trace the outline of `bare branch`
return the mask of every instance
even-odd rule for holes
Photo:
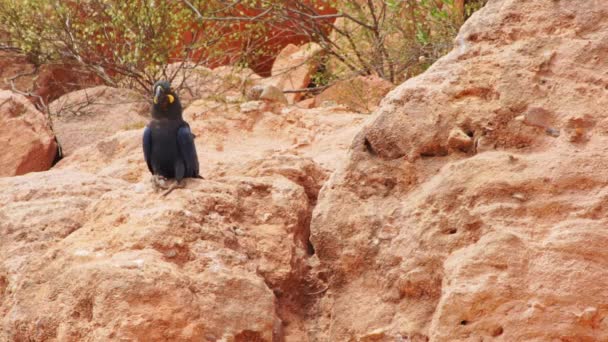
[[[287,90],[281,91],[286,94],[293,93],[308,93],[321,91],[326,89],[328,88],[333,84],[330,84],[322,86],[301,89]]]
[[[273,7],[269,7],[265,10],[255,16],[251,17],[244,16],[242,17],[207,17],[202,15],[190,1],[186,0],[182,0],[197,16],[199,20],[204,21],[243,21],[254,22],[259,20],[263,17],[270,13],[273,9]]]

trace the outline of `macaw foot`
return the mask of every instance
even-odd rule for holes
[[[151,179],[151,182],[155,191],[158,191],[162,189],[168,189],[169,185],[167,184],[167,180],[165,177],[158,175],[153,175]]]
[[[169,194],[174,190],[178,188],[185,188],[185,182],[181,181],[176,181],[175,183],[168,187],[168,189],[160,196],[165,197]]]

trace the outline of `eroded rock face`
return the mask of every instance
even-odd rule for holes
[[[347,79],[339,81],[334,84],[315,97],[315,106],[320,107],[330,104],[337,105],[342,105],[352,111],[364,113],[369,113],[375,110],[378,106],[380,102],[389,91],[394,88],[393,84],[377,76],[358,76],[351,79]]]
[[[0,91],[0,145],[3,151],[0,155],[0,177],[19,175],[31,172],[49,170],[57,154],[57,144],[46,115],[38,111],[25,97],[9,91]]]
[[[46,105],[63,95],[69,92],[84,88],[102,84],[102,80],[89,71],[84,70],[80,66],[72,64],[47,64],[43,65],[38,68],[32,63],[23,54],[9,51],[0,51],[0,89],[8,90],[12,90],[13,87],[20,92],[34,94],[27,98],[34,104],[39,105],[41,100]]]
[[[307,88],[311,80],[312,76],[316,71],[320,62],[321,47],[315,43],[310,43],[298,46],[291,44],[287,45],[277,56],[273,64],[271,78],[268,79],[271,84],[282,90],[299,90]],[[290,104],[298,102],[305,93],[289,93],[285,95]]]
[[[350,113],[317,112],[297,109],[287,110],[281,115],[267,112],[242,113],[234,106],[201,100],[193,103],[185,113],[195,135],[204,180],[187,180],[186,189],[176,189],[165,199],[153,190],[141,151],[141,129],[120,132],[75,150],[50,171],[25,176],[0,179],[0,238],[0,340],[75,341],[85,339],[99,340],[184,341],[259,341],[304,340],[308,330],[306,316],[323,287],[317,276],[318,261],[309,242],[310,217],[320,189],[330,173],[341,161],[364,116]]]
[[[608,319],[605,311],[608,301],[606,240],[608,236],[605,208],[608,176],[605,170],[608,141],[606,136],[608,95],[608,22],[600,20],[608,14],[608,4],[602,1],[570,2],[496,0],[490,2],[463,26],[453,51],[420,76],[394,89],[384,100],[372,120],[354,140],[349,161],[330,177],[320,194],[311,224],[311,240],[322,265],[327,268],[329,288],[319,303],[319,311],[332,313],[318,318],[319,339],[326,341],[465,341],[493,339],[505,341],[542,340],[608,340]]]
[[[608,63],[608,4],[600,2],[494,0],[469,20],[458,37],[455,50],[422,75],[392,90],[373,116],[348,113],[337,107],[318,109],[283,108],[278,114],[210,99],[196,100],[184,113],[194,132],[204,180],[187,180],[186,189],[177,189],[164,199],[152,191],[141,153],[141,130],[126,130],[76,150],[49,172],[0,179],[0,287],[0,340],[78,341],[89,337],[94,340],[323,341],[445,341],[608,340],[607,219],[605,211],[608,196],[606,91]]]
[[[97,86],[68,93],[54,101],[49,105],[54,127],[65,155],[70,155],[83,146],[95,144],[116,133],[145,127],[149,119],[151,100],[150,94],[142,93],[141,89],[137,90],[104,86]],[[237,103],[241,100],[243,90],[256,84],[260,77],[254,74],[252,70],[245,68],[221,66],[212,70],[208,68],[187,63],[175,63],[168,66],[166,74],[170,77],[175,76],[172,81],[173,88],[179,93],[181,105],[186,109],[191,103],[204,101],[211,107],[221,105],[222,102]]]
[[[176,74],[171,83],[178,92],[179,90],[180,100],[184,108],[188,106],[194,101],[204,99],[215,101],[223,100],[227,102],[236,102],[229,99],[235,99],[240,100],[243,95],[244,90],[255,87],[261,78],[250,69],[242,67],[222,66],[211,69],[201,66],[197,66],[190,63],[176,63],[169,65],[167,72],[169,76]]]
[[[96,143],[118,132],[138,128],[142,128],[146,125],[150,106],[143,96],[131,90],[101,86],[84,89],[66,94],[50,104],[49,108],[52,114],[54,131],[65,155],[70,155],[77,149],[87,145]]]
[[[8,294],[2,302],[3,329],[8,340],[38,339],[63,341],[90,338],[96,339],[171,340],[235,339],[248,331],[262,340],[271,341],[273,334],[280,333],[273,292],[260,274],[268,273],[268,283],[277,286],[289,276],[294,237],[303,226],[300,217],[306,217],[307,203],[304,191],[293,183],[277,180],[228,180],[221,182],[191,183],[189,191],[166,200],[148,191],[138,191],[133,185],[121,180],[69,171],[58,170],[25,178],[6,179],[3,186],[10,185],[16,192],[2,196],[3,238],[1,246],[3,265],[8,272]],[[70,209],[53,210],[48,204],[70,198]],[[281,230],[288,227],[294,230],[290,233]],[[268,245],[269,251],[258,247]],[[34,191],[31,184],[38,184]]]

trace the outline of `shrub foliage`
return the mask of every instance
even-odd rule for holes
[[[295,0],[291,1],[267,0],[131,0],[0,0],[0,30],[7,33],[0,48],[21,50],[36,65],[60,61],[78,64],[94,72],[108,84],[147,89],[160,77],[173,78],[169,71],[177,72],[179,68],[168,69],[167,65],[173,62],[189,62],[182,65],[211,65],[217,61],[248,66],[257,56],[272,55],[268,42],[277,34],[297,37],[302,41],[316,41],[323,49],[323,67],[315,77],[316,84],[326,84],[336,79],[359,75],[374,74],[396,83],[421,72],[451,48],[453,39],[464,19],[485,4],[485,0]]]

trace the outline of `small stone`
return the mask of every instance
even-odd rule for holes
[[[265,86],[260,96],[260,99],[265,101],[268,102],[277,103],[281,103],[287,105],[288,103],[287,99],[283,93],[280,89],[276,87],[271,85],[266,85],[268,86]]]
[[[593,307],[586,307],[583,312],[578,315],[581,321],[585,322],[589,322],[592,321],[597,314],[598,311],[597,308]]]
[[[551,127],[551,125],[553,118],[553,113],[543,108],[537,107],[532,107],[523,114],[524,118],[523,123],[527,125],[543,128],[547,129]]]
[[[134,192],[140,194],[145,192],[145,185],[141,183],[138,183],[134,185]]]
[[[513,198],[518,200],[522,202],[526,201],[527,199],[525,195],[521,193],[516,193],[512,194],[512,196]]]
[[[255,101],[260,100],[261,95],[264,89],[264,86],[260,85],[256,85],[247,90],[246,95],[247,99],[251,101]]]
[[[464,152],[469,150],[473,144],[473,139],[464,132],[459,128],[455,128],[450,131],[448,138],[448,146],[453,149],[460,150]]]
[[[254,112],[259,111],[262,105],[262,101],[251,101],[243,103],[240,106],[240,112],[243,113],[250,113]]]
[[[559,137],[560,135],[560,131],[557,129],[551,128],[547,128],[545,132],[549,135],[553,137]]]

